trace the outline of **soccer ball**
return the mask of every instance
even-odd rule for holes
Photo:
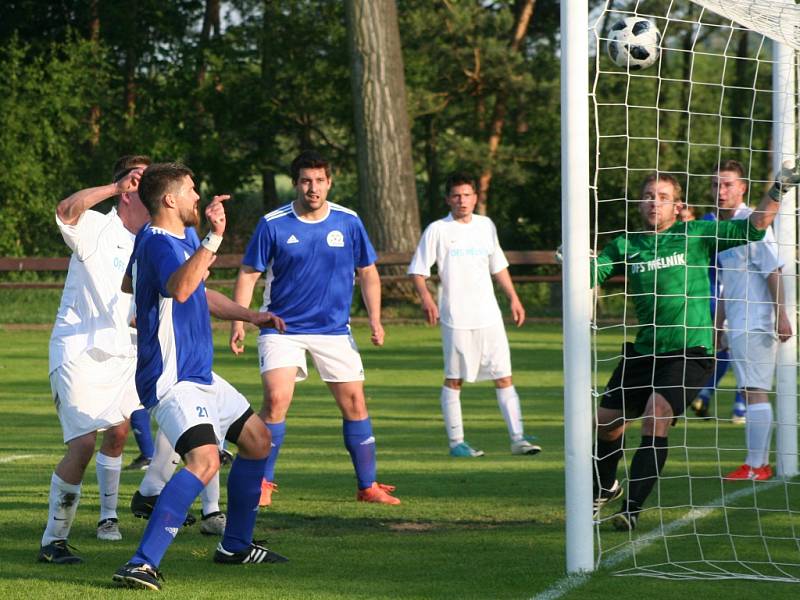
[[[661,34],[655,25],[649,20],[639,17],[627,17],[615,23],[611,28],[607,47],[609,56],[618,67],[628,67],[631,71],[644,69],[654,64],[659,57],[660,51]]]

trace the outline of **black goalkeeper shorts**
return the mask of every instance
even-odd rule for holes
[[[600,403],[601,407],[616,410],[622,410],[626,419],[637,418],[643,414],[648,400],[654,391],[663,396],[672,408],[674,417],[680,416],[696,396],[707,384],[713,372],[713,358],[707,355],[705,347],[687,348],[685,352],[680,352],[657,355],[640,355],[634,348],[633,343],[626,343],[623,348],[623,356],[609,380]]]

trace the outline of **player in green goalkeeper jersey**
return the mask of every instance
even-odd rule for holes
[[[678,215],[683,205],[681,184],[669,174],[651,174],[643,182],[639,210],[644,226],[642,232],[629,232],[612,240],[592,262],[593,285],[599,285],[611,276],[625,274],[627,278],[627,293],[633,299],[639,325],[635,342],[625,344],[622,357],[608,383],[597,411],[597,434],[594,489],[594,515],[596,520],[603,505],[623,495],[623,489],[616,477],[618,463],[623,455],[623,433],[629,420],[642,418],[642,438],[631,462],[626,502],[611,522],[619,530],[634,530],[643,504],[650,493],[666,461],[669,428],[705,384],[713,369],[713,326],[710,313],[708,268],[716,252],[763,238],[777,211],[782,194],[800,183],[799,172],[785,167],[778,180],[753,214],[747,220],[679,222]]]

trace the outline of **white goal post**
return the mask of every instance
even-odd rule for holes
[[[561,114],[564,365],[566,557],[567,572],[573,574],[594,571],[598,566],[597,553],[601,535],[592,515],[594,404],[598,388],[596,353],[592,345],[595,304],[590,287],[590,257],[597,239],[598,190],[605,172],[600,169],[599,130],[591,117],[600,119],[590,80],[591,70],[597,69],[606,44],[599,33],[606,10],[649,18],[652,5],[661,4],[666,12],[658,15],[660,22],[694,26],[680,11],[690,4],[695,5],[696,30],[706,26],[703,15],[708,14],[719,30],[747,30],[757,35],[766,51],[753,60],[757,69],[771,70],[772,97],[770,125],[772,148],[755,149],[743,146],[737,150],[770,154],[772,173],[779,173],[782,161],[798,158],[797,80],[800,45],[800,6],[793,0],[608,0],[604,6],[589,5],[589,0],[561,0]],[[786,194],[774,226],[783,266],[784,296],[795,336],[780,346],[776,379],[775,454],[776,476],[784,482],[798,474],[798,413],[797,404],[798,336],[797,307],[798,303],[797,240],[798,215],[796,193]],[[769,578],[756,568],[743,574],[721,568],[719,578]],[[661,82],[660,68],[657,64],[635,75]],[[686,505],[691,516],[684,524],[696,528],[697,507],[692,498]],[[710,511],[723,510],[727,528],[728,508],[723,484],[721,504],[708,507]],[[751,179],[752,187],[760,190],[773,175],[765,173]],[[775,579],[800,581],[800,575],[787,575],[779,564]],[[691,47],[677,50],[701,54],[706,52],[698,42],[697,35]],[[652,527],[647,527],[641,532],[637,530],[630,540],[635,547]],[[684,113],[690,124],[694,117],[690,104],[672,112]],[[702,573],[703,568],[693,566],[683,569],[684,577]],[[631,179],[643,179],[644,167],[631,168]],[[687,157],[684,174],[689,182],[695,175]],[[752,97],[769,95],[753,83]],[[625,202],[633,200],[625,173]],[[737,537],[746,538],[728,530],[735,555]],[[663,517],[656,529],[673,531]],[[727,61],[728,47],[713,49]],[[668,33],[662,28],[664,49],[670,44]],[[671,577],[656,569],[651,573],[634,573]],[[635,135],[626,130],[628,148]],[[685,143],[691,153],[692,139],[688,133]],[[681,82],[665,78],[666,86]],[[791,573],[800,573],[800,545],[798,550],[798,570]],[[661,169],[657,161],[649,170]],[[759,199],[754,195],[750,200],[756,205]],[[797,535],[793,524],[790,538]],[[697,115],[698,121],[710,115]],[[693,532],[700,539],[705,534]],[[657,135],[653,141],[663,142]]]

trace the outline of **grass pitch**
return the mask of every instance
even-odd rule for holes
[[[555,587],[564,576],[564,473],[561,328],[534,324],[510,333],[515,374],[528,432],[538,435],[545,452],[535,457],[512,457],[491,384],[466,385],[462,397],[467,441],[487,452],[481,459],[452,459],[448,456],[438,402],[441,379],[441,352],[437,329],[411,325],[387,327],[387,346],[373,349],[364,328],[354,330],[365,362],[369,403],[378,445],[379,481],[395,484],[403,504],[397,507],[356,504],[354,475],[341,438],[341,421],[335,404],[316,374],[297,387],[276,477],[280,489],[271,508],[260,512],[255,534],[292,561],[284,565],[222,566],[210,562],[217,539],[200,535],[197,526],[182,530],[161,564],[166,580],[162,594],[169,598],[266,598],[285,599],[398,598],[530,598],[542,593],[564,598],[684,598],[691,594],[708,598],[745,598],[767,593],[773,598],[796,598],[798,585],[741,581],[664,581],[648,578],[613,577],[613,572],[632,564],[622,559],[613,570],[603,568],[561,596]],[[127,507],[143,473],[123,471],[120,496],[121,542],[100,542],[94,538],[98,501],[93,463],[87,472],[81,502],[70,539],[86,562],[75,566],[41,565],[35,560],[46,516],[50,474],[63,453],[60,428],[51,402],[47,374],[47,330],[13,330],[0,328],[0,592],[4,598],[128,598],[148,593],[113,588],[110,574],[131,556],[145,524],[131,516]],[[228,352],[224,330],[216,332],[216,370],[244,393],[258,410],[261,396],[253,332],[245,356],[236,358]],[[713,469],[714,451],[707,456],[670,456],[665,475],[681,475],[690,463]],[[742,430],[691,423],[685,430],[711,444],[720,431],[732,441],[743,436]],[[624,543],[628,536],[601,528],[604,549]],[[656,517],[644,517],[639,527],[643,534],[659,524]],[[123,460],[127,463],[137,454],[131,437]],[[699,491],[710,498],[719,493],[719,482]],[[678,484],[664,487],[666,499],[674,486],[676,497],[682,493]]]

